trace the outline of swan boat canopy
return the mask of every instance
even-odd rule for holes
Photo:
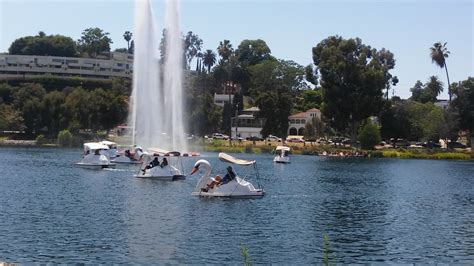
[[[106,155],[110,158],[108,159],[112,159],[116,157],[117,157],[117,143],[110,141],[105,140],[98,143],[101,144],[108,146],[107,154]]]
[[[223,177],[218,176],[212,177],[211,172],[212,169],[210,163],[206,160],[198,160],[195,164],[193,170],[190,175],[201,169],[204,170],[204,174],[199,180],[192,195],[207,197],[237,197],[241,198],[258,197],[262,197],[265,193],[260,185],[258,189],[252,184],[245,180],[247,176],[242,177],[237,174],[234,169],[234,166],[244,166],[246,167],[253,166],[258,183],[258,171],[255,160],[250,161],[236,158],[230,155],[223,153],[219,153],[219,160],[230,165],[226,168],[227,174]]]
[[[290,163],[290,159],[289,155],[290,151],[290,147],[284,146],[277,146],[275,150],[275,156],[273,161],[277,163]]]
[[[115,168],[115,163],[111,163],[107,155],[106,155],[109,149],[109,147],[105,145],[99,143],[93,142],[88,143],[84,143],[84,154],[82,160],[76,164],[76,166],[93,169]]]
[[[143,153],[142,159],[142,163],[138,173],[133,177],[142,178],[146,178],[162,180],[168,180],[170,181],[180,179],[184,179],[183,170],[182,157],[180,152],[174,151],[167,151],[159,149],[149,149],[148,152]]]

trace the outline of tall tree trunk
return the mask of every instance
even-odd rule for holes
[[[448,72],[446,61],[445,62],[444,67],[446,72],[448,84],[448,89],[449,101],[451,101],[452,95],[450,87],[450,84]]]

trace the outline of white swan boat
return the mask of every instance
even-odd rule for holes
[[[142,156],[144,153],[142,148],[140,147],[135,147],[133,155],[129,150],[125,150],[123,154],[119,153],[117,155],[112,161],[113,163],[128,164],[141,164],[143,163]]]
[[[221,161],[231,164],[227,168],[227,174],[222,179],[220,176],[212,177],[211,174],[211,164],[206,160],[198,160],[195,164],[190,176],[199,170],[204,170],[204,174],[199,180],[192,195],[207,197],[236,197],[243,198],[262,197],[265,193],[262,188],[255,188],[254,185],[247,181],[236,173],[232,166],[254,166],[257,179],[258,177],[258,171],[256,167],[256,160],[251,161],[239,159],[224,153],[219,153],[219,158]]]
[[[275,150],[275,154],[276,154],[273,161],[276,163],[290,163],[290,159],[289,155],[290,151],[290,147],[284,146],[277,146]]]
[[[144,152],[141,166],[138,173],[133,177],[141,178],[145,178],[162,180],[166,180],[170,181],[179,179],[183,179],[186,177],[181,173],[183,173],[182,168],[181,154],[178,152],[172,152],[160,153],[154,152],[153,155]]]
[[[117,143],[110,141],[105,140],[98,143],[101,144],[108,146],[110,148],[106,151],[108,152],[104,155],[108,156],[109,159],[113,159],[113,158],[117,157]]]
[[[92,169],[115,168],[116,164],[115,163],[111,163],[109,159],[106,155],[109,148],[108,146],[99,143],[93,142],[88,143],[84,143],[84,155],[81,161],[75,164],[77,166]]]

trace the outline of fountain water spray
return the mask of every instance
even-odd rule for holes
[[[177,0],[166,0],[166,24],[167,32],[165,61],[163,75],[161,77],[158,30],[154,18],[151,0],[135,0],[135,7],[133,89],[130,104],[130,110],[129,123],[132,127],[132,138],[133,144],[148,148],[158,148],[182,151],[187,151],[187,145],[184,133],[184,120],[183,115],[184,107],[182,77],[182,58],[183,54],[182,43],[179,26],[178,5]]]

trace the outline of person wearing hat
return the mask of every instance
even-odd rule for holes
[[[232,167],[233,166],[229,166],[225,169],[227,170],[227,174],[224,177],[221,182],[221,184],[225,184],[235,179],[236,175]]]

